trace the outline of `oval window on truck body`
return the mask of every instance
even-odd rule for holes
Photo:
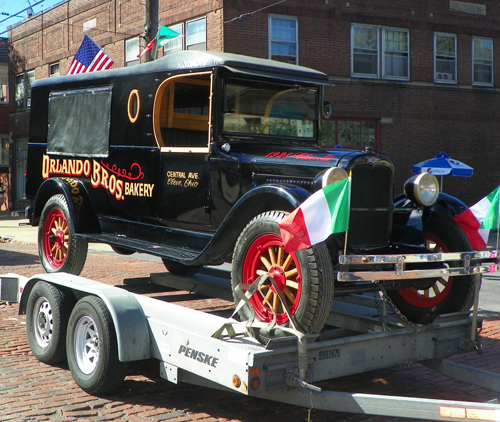
[[[212,106],[211,100],[212,96],[213,76],[212,72],[201,72],[188,75],[178,75],[167,79],[161,83],[156,93],[153,108],[153,125],[155,138],[162,152],[178,152],[207,153],[209,149],[209,144],[211,124]]]
[[[135,123],[138,119],[140,110],[140,101],[139,92],[136,88],[130,92],[128,100],[128,107],[127,105],[128,116],[131,123]]]

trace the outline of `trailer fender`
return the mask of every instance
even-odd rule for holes
[[[96,295],[104,301],[112,317],[117,337],[118,351],[119,360],[123,362],[147,359],[151,357],[149,327],[147,319],[139,303],[134,295],[122,289],[92,280],[66,273],[54,273],[50,274],[39,274],[30,278],[24,288],[19,305],[19,314],[26,314],[28,298],[33,287],[38,281],[44,281],[58,287],[62,287],[72,291],[78,299],[88,295]]]

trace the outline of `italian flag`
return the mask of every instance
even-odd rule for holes
[[[283,246],[286,251],[290,252],[310,247],[325,240],[333,233],[347,232],[349,224],[350,194],[350,190],[351,178],[347,179],[327,186],[321,190],[316,192],[312,195],[303,203],[279,223],[280,232],[283,242]]]
[[[487,196],[460,214],[454,217],[454,221],[463,229],[469,240],[474,250],[481,250],[486,248],[490,229],[498,229],[499,217],[499,200],[500,186]]]

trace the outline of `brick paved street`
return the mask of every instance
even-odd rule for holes
[[[67,366],[53,367],[40,363],[32,356],[26,338],[24,325],[25,317],[17,315],[17,304],[0,303],[0,421],[162,421],[177,422],[194,421],[211,422],[234,421],[249,422],[286,421],[308,421],[308,409],[270,402],[185,384],[173,385],[159,377],[159,364],[155,360],[133,363],[123,384],[113,396],[97,397],[86,394],[73,382]],[[500,394],[449,379],[419,364],[415,364],[408,368],[393,368],[340,379],[322,384],[325,389],[473,401],[484,402],[496,398]],[[124,278],[145,277],[152,273],[165,271],[161,263],[101,253],[90,253],[82,276],[111,284],[120,284]],[[484,348],[482,355],[473,352],[454,357],[453,360],[500,374],[500,317],[489,314],[483,325],[482,341]],[[0,241],[0,274],[11,272],[26,276],[42,272],[34,245]],[[389,418],[333,413],[312,410],[309,418],[315,422],[328,421],[368,422],[407,421],[412,419]],[[196,307],[227,307],[233,304],[219,299],[193,302]]]

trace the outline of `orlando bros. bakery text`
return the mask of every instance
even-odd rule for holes
[[[121,169],[114,165],[108,165],[102,162],[99,162],[94,159],[66,159],[54,158],[44,155],[43,158],[42,175],[43,179],[47,179],[52,175],[58,175],[84,177],[90,178],[91,185],[95,188],[102,187],[107,190],[118,200],[125,200],[126,196],[152,197],[154,184],[137,182],[145,176],[139,164],[135,163],[130,166],[130,169]]]

